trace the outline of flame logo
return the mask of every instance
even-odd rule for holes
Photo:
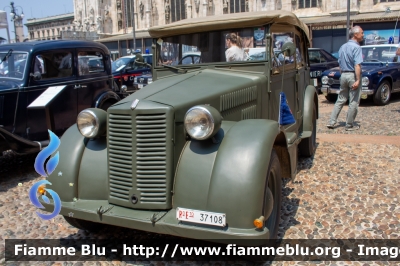
[[[49,145],[38,154],[35,160],[34,167],[37,173],[43,176],[47,176],[51,174],[55,169],[58,164],[59,160],[59,154],[58,150],[57,153],[47,161],[46,170],[44,168],[46,159],[50,156],[56,151],[60,144],[60,140],[52,131],[48,130],[50,137],[50,141]],[[31,188],[29,192],[29,197],[32,204],[38,208],[43,209],[44,207],[40,202],[37,196],[38,190],[43,191],[41,198],[45,203],[49,204],[50,202],[49,198],[45,194],[44,192],[48,192],[51,196],[53,200],[54,204],[54,211],[50,214],[44,214],[36,212],[38,216],[44,220],[49,220],[53,218],[59,214],[61,210],[61,201],[58,194],[52,190],[44,188],[44,185],[48,184],[51,185],[50,181],[42,180],[35,183]]]

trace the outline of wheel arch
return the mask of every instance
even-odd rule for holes
[[[310,137],[313,129],[313,107],[315,104],[316,110],[316,119],[319,119],[318,96],[314,87],[310,85],[309,84],[306,88],[304,98],[303,118],[302,129],[302,138]]]

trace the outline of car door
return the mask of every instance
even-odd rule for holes
[[[106,55],[100,50],[92,48],[81,48],[77,50],[77,77],[75,86],[77,93],[77,111],[78,113],[84,109],[92,107],[94,103],[99,96],[106,91],[111,90],[111,86],[110,77],[107,75],[105,66],[106,62]]]
[[[29,85],[26,89],[27,100],[26,105],[28,106],[50,87],[59,86],[64,88],[58,93],[48,105],[48,113],[45,108],[32,109],[28,108],[26,112],[27,116],[27,126],[28,138],[32,140],[45,140],[49,138],[47,131],[48,128],[58,135],[60,135],[73,124],[75,123],[77,114],[77,92],[75,88],[76,77],[73,68],[74,62],[73,53],[73,49],[64,49],[60,50],[56,49],[39,52],[33,55],[35,59],[31,60],[30,69],[30,74],[35,74],[35,77],[31,77],[29,81]]]

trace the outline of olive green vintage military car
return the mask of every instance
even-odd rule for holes
[[[310,84],[307,48],[309,44],[308,29],[294,14],[281,11],[232,14],[181,21],[151,28],[150,33],[153,38],[153,83],[110,107],[106,112],[100,109],[86,109],[77,116],[77,125],[70,127],[62,137],[59,152],[60,163],[48,179],[53,184],[49,187],[59,194],[62,204],[61,213],[69,223],[78,228],[92,230],[106,224],[197,239],[250,239],[261,240],[277,237],[280,218],[282,178],[295,178],[298,155],[313,156],[316,146],[316,120],[318,116],[318,102],[315,87]],[[285,94],[295,122],[285,125],[280,122],[280,92]],[[180,60],[188,55],[195,56],[196,60]],[[47,211],[53,211],[53,206],[45,204]],[[264,55],[250,56],[256,52]]]

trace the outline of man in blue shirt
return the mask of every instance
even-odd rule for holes
[[[349,32],[349,41],[341,46],[339,53],[339,60],[338,60],[341,71],[340,84],[340,91],[328,124],[327,126],[330,130],[334,128],[341,110],[349,98],[349,109],[347,114],[345,130],[348,131],[354,130],[360,127],[353,125],[358,109],[361,93],[361,64],[363,60],[361,48],[359,44],[363,39],[364,34],[362,28],[358,26],[353,26]]]

